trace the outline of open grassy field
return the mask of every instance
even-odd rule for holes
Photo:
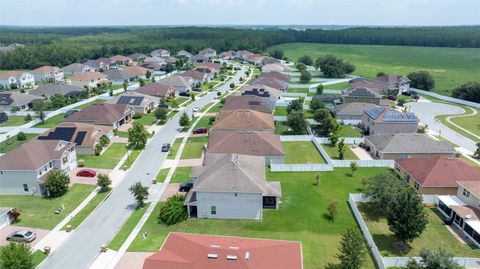
[[[347,82],[340,82],[342,83],[338,83],[327,85],[324,86],[324,89],[331,90],[343,90],[348,88],[349,83]]]
[[[285,164],[322,164],[326,163],[322,156],[315,146],[312,141],[295,141],[293,142],[282,142],[283,147],[285,152]]]
[[[410,72],[420,70],[425,70],[431,73],[436,82],[435,92],[445,95],[449,95],[452,89],[468,81],[480,81],[480,49],[476,48],[451,48],[429,47],[397,46],[363,45],[310,44],[306,43],[289,43],[270,47],[269,52],[278,49],[284,50],[285,56],[295,61],[302,55],[309,55],[315,59],[321,55],[332,54],[342,58],[354,64],[356,67],[354,74],[367,77],[375,77],[377,73],[382,71],[386,73],[390,72],[405,75]]]
[[[16,207],[21,209],[22,211],[17,225],[35,228],[48,229],[52,229],[78,206],[96,187],[92,185],[78,184],[74,184],[66,194],[60,197],[54,198],[47,198],[39,196],[13,195],[0,195],[0,207]],[[53,214],[57,209],[61,208],[62,204],[66,207],[60,214]]]
[[[277,173],[267,172],[267,179],[274,181],[280,181],[282,186],[282,202],[278,210],[264,210],[263,221],[233,220],[190,219],[181,223],[167,227],[158,223],[157,218],[159,208],[163,204],[159,204],[141,230],[148,233],[147,239],[143,240],[140,233],[127,251],[158,251],[169,232],[173,231],[206,234],[224,235],[301,241],[304,260],[304,269],[311,269],[323,268],[329,263],[337,263],[336,255],[341,233],[350,227],[357,227],[346,200],[349,192],[358,192],[361,188],[361,178],[372,176],[386,169],[376,168],[360,169],[351,177],[348,169],[339,168],[332,172],[320,172],[320,187],[313,186],[317,173],[309,172],[293,172]],[[337,218],[332,222],[327,216],[327,204],[333,200],[339,201],[338,207],[339,213]],[[375,268],[372,261],[368,258],[367,264],[363,269]],[[133,218],[132,216],[127,223]]]
[[[275,106],[273,115],[276,116],[286,116],[288,115],[287,111],[287,107],[285,106]]]
[[[341,137],[362,137],[362,134],[354,127],[347,125],[342,125],[340,126],[339,135]]]
[[[451,118],[450,117],[450,121],[459,126],[480,137],[480,109],[475,108],[466,106],[457,105],[465,110],[465,113],[461,115],[439,115],[434,118],[438,120],[443,124],[452,130],[474,141],[480,140],[478,138],[468,133],[447,121],[447,118],[451,116],[455,116]],[[451,105],[456,105],[455,103]]]
[[[410,245],[411,248],[409,252],[403,253],[394,247],[395,239],[389,229],[385,217],[379,215],[372,210],[367,206],[363,205],[359,207],[369,230],[378,248],[383,255],[388,256],[419,256],[419,252],[423,248],[434,250],[441,248],[447,249],[458,257],[480,257],[480,249],[474,249],[470,246],[461,244],[444,225],[440,217],[438,216],[435,208],[427,208],[426,210],[428,214],[428,223],[427,228],[421,236],[413,241]]]
[[[14,136],[7,139],[1,142],[0,143],[0,153],[6,153],[15,149],[21,145],[38,136],[38,134],[29,133],[25,133],[26,137],[26,140],[17,140],[17,136]]]

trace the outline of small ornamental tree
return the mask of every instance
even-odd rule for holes
[[[427,214],[424,208],[421,197],[411,188],[403,188],[403,190],[389,199],[393,200],[388,204],[386,211],[386,217],[389,228],[396,238],[405,243],[410,242],[419,237],[425,230],[428,223]]]
[[[336,200],[332,200],[334,201],[330,201],[327,206],[327,209],[329,217],[332,221],[334,221],[338,214],[338,201]]]
[[[97,186],[100,187],[100,191],[103,192],[109,190],[110,186],[111,186],[112,182],[109,177],[108,175],[104,174],[99,174],[98,177],[97,182]]]
[[[11,242],[11,243],[1,248],[0,249],[0,269],[34,269],[35,267],[33,260],[33,254],[29,245],[22,243]]]
[[[358,169],[358,165],[357,162],[353,161],[350,163],[351,175],[353,176],[355,171]]]
[[[190,119],[186,113],[184,112],[181,116],[179,120],[179,122],[180,126],[184,128],[185,130],[186,126],[187,128],[190,122]]]
[[[311,101],[309,107],[310,105],[310,109],[314,110],[321,109],[325,108],[325,106],[323,102],[318,96],[314,96]]]
[[[14,208],[8,212],[9,216],[14,224],[15,223],[16,223],[20,217],[21,213],[21,209],[19,208]]]
[[[230,90],[231,89],[235,88],[235,84],[234,83],[230,83],[229,88],[230,86]]]
[[[386,208],[391,201],[393,197],[402,191],[405,187],[398,179],[396,176],[390,173],[380,173],[366,180],[365,192],[366,196],[370,198],[370,205],[375,209],[381,212],[385,212]]]
[[[311,81],[312,76],[310,72],[306,70],[301,70],[300,75],[300,82],[303,83],[307,83]]]
[[[418,263],[412,259],[407,265],[406,269],[436,269],[440,268],[445,269],[463,269],[466,268],[460,265],[453,259],[453,255],[445,249],[441,248],[437,251],[434,251],[426,249],[421,249],[420,252],[421,261]]]
[[[340,261],[340,268],[351,269],[358,269],[362,268],[365,262],[367,256],[367,252],[364,239],[362,235],[356,227],[352,227],[342,234],[342,237],[338,251],[337,257]]]
[[[128,129],[128,142],[133,146],[136,148],[142,148],[146,145],[148,137],[148,133],[144,126],[140,123],[140,122],[136,121],[132,124],[132,127]]]
[[[26,136],[24,132],[19,132],[17,135],[16,139],[19,141],[23,141],[26,140],[27,137]]]
[[[344,139],[342,138],[338,144],[338,158],[341,160],[345,159],[344,158],[344,154],[346,149],[345,146]]]
[[[298,62],[304,63],[305,65],[309,65],[309,66],[313,65],[313,61],[312,57],[308,55],[304,55],[304,56],[299,57]]]
[[[177,194],[168,198],[165,204],[160,208],[159,217],[159,221],[163,224],[168,226],[176,224],[185,220],[188,218],[188,213],[186,208],[184,204],[185,200],[185,196]]]
[[[478,142],[477,141],[476,146],[477,147],[474,153],[473,157],[477,159],[480,159],[480,142]]]
[[[160,107],[155,110],[155,117],[162,122],[165,122],[167,118],[168,113],[168,109],[164,107]]]
[[[39,119],[40,119],[41,123],[43,123],[45,119],[45,112],[48,108],[48,104],[42,99],[37,99],[32,101],[32,110],[35,111],[36,114]]]
[[[145,200],[147,199],[149,194],[148,191],[148,187],[142,185],[141,182],[136,182],[136,183],[132,185],[129,189],[132,194],[137,202],[137,207],[143,207],[144,205]]]
[[[126,80],[125,79],[122,85],[124,91],[126,92],[128,87],[128,81]]]
[[[56,169],[53,169],[48,175],[44,185],[49,194],[49,196],[53,197],[57,197],[62,195],[66,193],[68,189],[69,177],[66,173],[60,170]]]
[[[323,84],[320,83],[317,87],[316,90],[317,95],[319,95],[323,94],[324,87]]]

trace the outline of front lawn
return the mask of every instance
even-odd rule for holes
[[[278,210],[264,210],[263,221],[202,219],[190,219],[179,224],[168,226],[160,225],[157,220],[160,204],[156,208],[143,227],[142,232],[147,232],[148,236],[144,241],[140,233],[127,251],[158,251],[169,232],[182,232],[231,236],[237,236],[274,239],[301,241],[305,269],[312,269],[323,268],[329,263],[337,263],[336,255],[341,235],[348,227],[357,227],[347,203],[348,193],[361,191],[361,178],[373,176],[381,171],[387,171],[383,168],[359,168],[353,177],[345,176],[350,173],[349,168],[339,168],[331,172],[267,172],[267,179],[281,182],[282,188],[282,202]],[[332,222],[327,216],[327,204],[334,200],[338,200],[338,217]],[[371,259],[367,258],[367,264],[363,269],[371,269],[375,268]],[[315,188],[314,184],[316,174],[320,174],[320,186]]]
[[[92,185],[78,184],[74,184],[66,194],[60,197],[54,198],[46,198],[38,196],[18,195],[0,195],[0,207],[14,207],[19,208],[22,210],[20,218],[16,225],[34,228],[37,228],[51,230],[80,204],[96,187]],[[59,214],[54,214],[55,211],[62,207],[62,203],[66,208]]]
[[[322,144],[323,149],[325,150],[331,159],[339,160],[338,155],[338,143],[337,146],[333,146],[330,144]],[[350,148],[348,144],[345,144],[344,160],[358,160],[358,158],[353,152]]]
[[[16,126],[20,126],[26,124],[24,123],[28,123],[25,120],[25,116],[20,116],[10,115],[9,117],[8,115],[8,120],[4,122],[0,123],[0,127]]]
[[[117,165],[127,151],[127,145],[119,143],[113,143],[103,154],[99,156],[87,155],[81,155],[77,156],[77,160],[83,160],[85,164],[85,167],[91,168],[95,168],[112,169]]]
[[[121,168],[123,170],[128,170],[133,164],[140,154],[142,152],[143,148],[134,148],[129,154],[127,158]]]
[[[292,93],[302,93],[309,94],[309,88],[305,87],[306,88],[288,88],[287,92]]]
[[[436,250],[439,248],[443,248],[448,250],[457,257],[480,257],[480,249],[472,249],[470,246],[461,244],[444,225],[435,208],[426,208],[428,215],[428,221],[427,228],[421,236],[408,245],[412,248],[406,254],[398,250],[394,245],[397,240],[390,231],[385,217],[380,215],[364,204],[362,204],[359,208],[370,232],[380,252],[385,256],[419,256],[419,253],[422,248],[426,248],[432,250]]]
[[[285,106],[275,106],[273,115],[276,116],[288,116],[287,109],[287,107]]]
[[[208,137],[189,137],[184,148],[180,159],[196,159],[201,157],[203,151],[204,145],[208,144]]]
[[[177,167],[170,181],[170,183],[179,183],[186,182],[191,180],[192,167]],[[158,182],[164,182],[170,170],[170,168],[165,168],[160,171],[156,178]]]
[[[149,204],[148,203],[143,207],[134,209],[132,213],[125,223],[124,223],[122,227],[117,233],[110,243],[108,244],[108,248],[115,250],[119,250],[119,249],[128,237],[142,217],[147,209]],[[157,250],[154,251],[158,251],[158,248]]]
[[[13,150],[17,148],[23,144],[34,138],[38,136],[38,134],[29,133],[25,133],[26,137],[26,140],[17,140],[17,135],[16,135],[5,140],[1,142],[0,143],[0,153],[6,153]]]
[[[340,137],[362,137],[363,135],[354,127],[347,125],[341,125],[338,133]]]
[[[95,196],[86,206],[65,225],[62,229],[65,230],[67,225],[71,225],[73,230],[74,229],[78,228],[83,221],[90,215],[105,198],[110,192],[108,191],[104,191],[106,192],[101,192],[96,195]]]
[[[170,150],[167,155],[167,159],[175,159],[178,149],[183,139],[184,138],[176,138]]]
[[[193,129],[204,128],[210,129],[212,126],[212,124],[210,122],[210,118],[216,118],[213,116],[205,116],[201,118],[200,119],[198,123],[197,123]]]
[[[40,123],[34,126],[36,128],[50,128],[54,127],[60,123],[64,121],[64,114],[62,113],[45,120],[43,123]]]
[[[325,164],[325,161],[318,150],[315,146],[312,141],[293,141],[291,142],[281,142],[284,148],[285,156],[285,164]]]
[[[155,118],[155,114],[153,111],[149,113],[144,113],[141,118],[137,119],[136,119],[133,121],[139,122],[143,125],[148,126],[156,125],[154,124],[158,121],[156,117]]]

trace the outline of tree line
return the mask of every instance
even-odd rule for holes
[[[303,42],[310,43],[385,45],[427,46],[446,47],[480,47],[480,26],[461,26],[457,27],[411,27],[383,28],[363,27],[334,30],[310,29],[303,31],[279,29],[257,30],[247,29],[193,27],[86,27],[54,28],[22,28],[6,27],[0,28],[0,43],[6,44],[19,43],[27,46],[0,55],[0,69],[30,69],[45,65],[65,66],[74,62],[81,62],[86,60],[112,56],[116,54],[146,53],[159,48],[165,48],[174,52],[183,49],[194,53],[204,47],[211,47],[220,51],[247,49],[254,52],[262,52],[271,46],[283,43]]]

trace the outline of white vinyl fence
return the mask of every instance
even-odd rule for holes
[[[332,160],[332,164],[336,167],[350,167],[351,163],[353,162],[357,163],[358,168],[359,167],[384,167],[393,168],[394,164],[394,160]]]
[[[362,137],[343,137],[340,139],[344,139],[344,143],[347,144],[357,144],[364,143],[364,138]],[[321,144],[330,144],[330,139],[327,137],[315,137],[315,141],[316,140]]]
[[[480,108],[480,103],[473,102],[455,98],[441,95],[433,92],[425,91],[418,89],[414,88],[410,88],[410,90],[413,90],[421,94],[422,94],[434,97],[442,100],[460,104],[474,107],[479,108]]]

